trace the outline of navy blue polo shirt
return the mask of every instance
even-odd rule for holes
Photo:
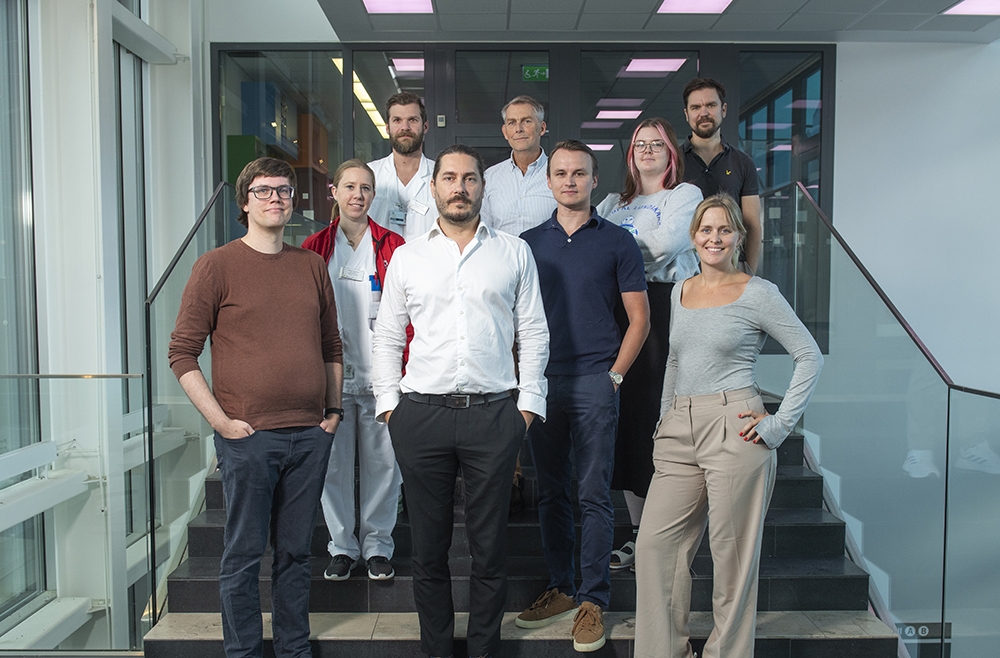
[[[642,254],[633,236],[625,229],[605,220],[591,207],[591,218],[570,237],[558,222],[555,211],[547,222],[520,234],[532,250],[538,269],[542,297],[550,334],[550,355],[545,375],[587,375],[610,369],[616,358],[621,344],[621,335],[612,313],[616,302],[622,292],[646,291],[646,285]]]

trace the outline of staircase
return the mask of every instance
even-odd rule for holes
[[[758,599],[756,658],[837,658],[896,658],[897,636],[868,610],[868,575],[845,556],[845,523],[823,509],[823,477],[803,466],[803,437],[792,434],[778,450],[778,477],[764,528]],[[348,581],[328,582],[321,576],[328,562],[326,527],[319,517],[312,543],[311,623],[315,656],[420,656],[418,624],[413,601],[410,526],[404,513],[395,527],[396,553],[392,561],[397,576],[391,581],[370,581],[360,567]],[[188,525],[189,556],[168,578],[168,612],[144,639],[147,658],[223,656],[217,580],[225,519],[221,482],[216,473],[206,481],[206,509]],[[549,580],[541,551],[534,473],[526,446],[523,452],[526,509],[509,519],[509,587],[500,656],[577,656],[570,639],[571,618],[541,629],[523,630],[514,626],[514,617],[544,591]],[[612,573],[611,603],[604,619],[609,635],[606,647],[590,655],[627,657],[633,655],[635,575],[625,570]],[[695,650],[699,652],[711,630],[712,561],[706,537],[694,562],[691,631]],[[470,560],[463,514],[457,509],[451,556],[454,601],[457,612],[456,635],[464,636],[469,599]],[[265,621],[265,655],[270,651],[270,558],[265,556],[260,584]],[[632,530],[622,496],[616,493],[616,547],[631,538]],[[465,655],[464,639],[456,640],[456,657]]]

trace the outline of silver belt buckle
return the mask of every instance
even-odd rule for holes
[[[471,406],[471,395],[451,395],[450,398],[454,403],[453,408],[461,409],[465,409]]]

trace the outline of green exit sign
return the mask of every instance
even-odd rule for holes
[[[549,78],[549,69],[548,65],[522,65],[522,80],[526,82],[548,82]]]

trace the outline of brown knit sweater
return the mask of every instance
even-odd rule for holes
[[[332,285],[324,261],[318,254],[287,245],[277,254],[262,254],[237,239],[198,258],[183,294],[168,353],[171,368],[177,377],[199,368],[198,359],[207,337],[211,337],[212,387],[217,400],[228,417],[245,421],[257,430],[320,424],[326,400],[326,363],[343,363]]]

